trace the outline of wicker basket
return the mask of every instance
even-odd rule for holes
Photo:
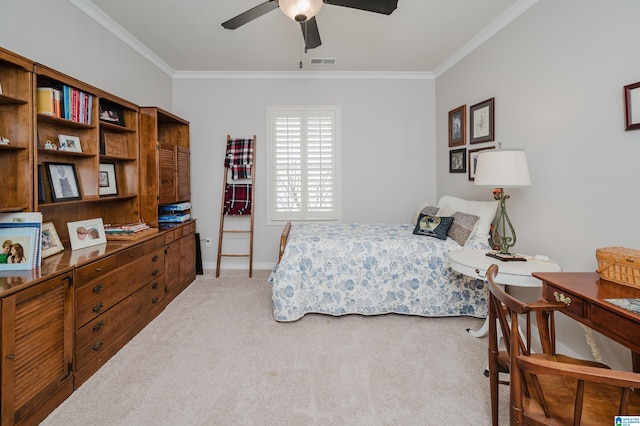
[[[640,288],[640,250],[618,247],[608,247],[596,249],[596,257],[598,261],[598,269],[595,271],[599,273],[601,279],[611,281],[636,288]]]

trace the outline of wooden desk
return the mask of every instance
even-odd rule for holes
[[[572,318],[629,348],[632,352],[633,371],[640,371],[640,328],[640,315],[607,302],[603,299],[620,298],[640,298],[640,289],[611,282],[600,279],[598,274],[594,272],[573,272],[569,273],[560,272],[556,273],[536,273],[532,275],[542,281],[542,296],[545,300],[563,302],[567,306],[561,311]]]

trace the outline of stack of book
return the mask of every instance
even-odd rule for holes
[[[37,87],[37,113],[65,119],[85,124],[91,124],[91,120],[93,103],[93,96],[78,89],[66,85],[62,85],[57,87]]]
[[[190,213],[187,212],[191,207],[191,203],[187,202],[173,204],[161,205],[157,206],[159,211],[158,221],[166,223],[181,223],[186,221],[190,219]]]
[[[139,223],[135,223],[119,225],[105,225],[104,231],[106,235],[121,234],[130,234],[139,232],[150,228],[144,221]]]

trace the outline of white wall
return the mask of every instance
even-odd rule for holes
[[[174,112],[191,120],[192,185],[192,213],[198,220],[197,228],[201,238],[213,237],[213,248],[202,247],[205,269],[215,268],[223,173],[223,161],[227,133],[234,137],[257,137],[257,157],[254,268],[272,268],[277,260],[279,239],[283,226],[266,225],[266,172],[265,168],[266,106],[339,105],[342,111],[342,180],[343,222],[410,222],[418,203],[423,200],[435,200],[435,121],[434,81],[430,79],[378,79],[258,78],[210,78],[205,79],[177,79],[174,84]],[[246,260],[224,258],[222,267],[246,266]],[[233,241],[231,236],[224,241]],[[225,252],[235,251],[225,248]]]
[[[436,80],[437,170],[438,195],[450,194],[477,199],[491,199],[490,189],[473,187],[467,176],[448,173],[447,112],[463,104],[472,105],[491,97],[496,97],[495,122],[496,141],[502,142],[504,147],[520,147],[526,150],[533,183],[533,188],[509,190],[508,212],[517,232],[517,251],[530,254],[545,254],[558,261],[565,271],[594,271],[597,266],[595,255],[596,248],[614,245],[637,248],[640,241],[640,229],[635,216],[640,209],[640,199],[637,188],[640,152],[640,131],[624,131],[623,86],[640,80],[640,56],[636,53],[640,32],[637,19],[640,14],[640,2],[633,0],[584,1],[580,0],[540,0],[537,4]],[[576,325],[566,323],[565,341],[579,352],[587,352],[583,333]],[[598,339],[604,346],[603,353],[613,364],[628,363],[628,351],[609,353],[611,345]],[[470,149],[495,144],[466,145]]]
[[[151,105],[171,109],[171,77],[137,53],[73,5],[67,0],[0,0],[0,46],[6,49],[139,105]]]

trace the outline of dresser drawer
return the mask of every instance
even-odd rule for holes
[[[159,237],[131,247],[92,263],[76,269],[76,286],[82,286],[99,277],[143,256],[148,253],[158,249],[164,245],[163,238]]]
[[[119,336],[156,305],[161,302],[164,296],[164,276],[152,281],[112,308],[88,323],[76,331],[76,370],[81,368],[99,354]]]
[[[583,300],[572,293],[559,289],[546,282],[544,294],[542,295],[545,300],[561,302],[565,303],[565,308],[562,309],[568,314],[584,318],[586,314],[585,311]]]
[[[76,328],[80,327],[104,312],[131,294],[143,285],[155,279],[159,279],[164,273],[164,249],[160,248],[133,262],[101,277],[76,289],[75,295],[76,309]]]

